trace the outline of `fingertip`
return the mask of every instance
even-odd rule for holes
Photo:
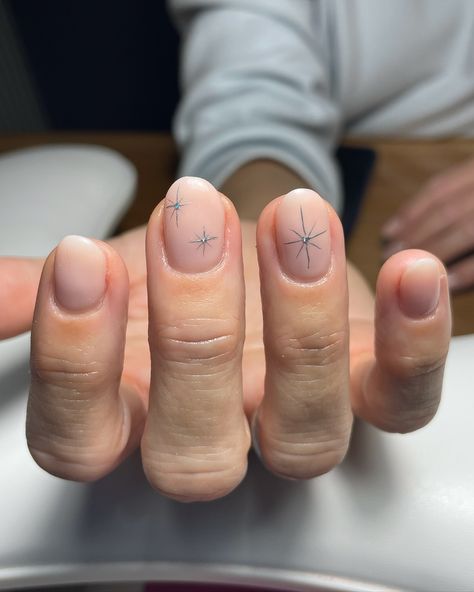
[[[391,290],[397,290],[403,275],[408,269],[418,265],[420,261],[425,262],[434,262],[428,264],[432,266],[436,265],[440,278],[446,275],[446,271],[442,262],[433,254],[427,251],[419,249],[406,249],[393,254],[383,263],[378,275],[377,282],[377,291],[387,288]]]

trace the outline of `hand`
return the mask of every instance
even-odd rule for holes
[[[382,230],[382,236],[388,243],[384,252],[385,258],[404,248],[417,248],[424,249],[434,254],[449,265],[449,284],[454,291],[474,287],[474,158],[455,166],[431,179],[397,215],[389,220]]]
[[[243,260],[239,219],[232,203],[204,181],[185,177],[174,184],[151,216],[146,235],[143,227],[105,243],[76,237],[64,239],[45,261],[0,259],[0,274],[7,289],[0,296],[0,310],[9,311],[0,322],[0,335],[4,337],[28,329],[37,297],[32,326],[31,385],[27,416],[27,441],[34,460],[48,472],[68,479],[90,481],[107,474],[140,444],[144,469],[152,486],[166,495],[183,501],[216,499],[234,489],[245,475],[250,438],[249,423],[253,422],[263,461],[271,471],[286,477],[309,478],[324,473],[342,461],[349,444],[353,412],[385,430],[406,432],[427,424],[437,410],[450,331],[449,302],[444,268],[433,256],[419,251],[406,251],[391,258],[381,270],[377,288],[375,322],[371,310],[349,319],[345,256],[341,224],[332,208],[312,191],[298,190],[272,201],[261,214],[256,231],[260,278],[255,253],[255,224],[243,222]]]

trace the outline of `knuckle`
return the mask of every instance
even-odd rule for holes
[[[427,425],[435,417],[439,403],[438,398],[435,402],[432,401],[423,405],[411,406],[402,410],[398,409],[392,409],[383,413],[379,414],[379,418],[375,422],[378,427],[385,431],[393,433],[408,433],[413,432]]]
[[[52,446],[50,442],[48,446],[44,446],[28,439],[28,448],[31,455],[36,464],[51,475],[64,479],[73,481],[86,482],[96,481],[110,472],[115,464],[109,454],[105,451],[100,451],[92,449],[88,451],[83,450],[79,451],[63,444],[59,446]]]
[[[55,385],[68,390],[79,389],[82,391],[93,391],[102,386],[105,382],[107,374],[106,369],[103,363],[96,359],[81,359],[81,355],[73,359],[45,353],[32,355],[30,364],[32,377],[42,383]]]
[[[319,331],[313,331],[297,337],[291,336],[285,336],[276,341],[275,345],[271,348],[281,364],[287,363],[293,366],[296,362],[303,365],[307,364],[315,366],[325,366],[334,364],[340,361],[347,353],[348,344],[347,333],[343,330],[328,333]]]
[[[117,463],[123,455],[128,439],[128,433],[124,429],[124,421],[110,412],[103,413],[93,413],[93,418],[88,411],[84,412],[82,408],[71,413],[58,410],[54,404],[30,397],[28,403],[26,419],[26,441],[31,455],[37,464],[48,472],[62,478],[77,481],[93,481],[107,474]]]
[[[168,362],[173,362],[189,364],[196,364],[209,363],[216,364],[223,363],[233,360],[241,354],[243,339],[238,320],[232,319],[219,320],[213,319],[200,319],[193,321],[187,321],[176,325],[163,327],[158,330],[155,336],[150,336],[150,345],[161,358]]]
[[[419,353],[416,355],[402,355],[395,360],[395,366],[393,369],[393,373],[399,376],[403,379],[409,379],[430,380],[434,374],[443,370],[447,355],[447,350],[435,355],[428,353]]]
[[[279,439],[274,441],[262,450],[262,456],[267,467],[274,473],[280,476],[295,479],[310,479],[325,474],[333,469],[342,462],[348,450],[349,438],[349,432],[335,437],[331,435],[325,438],[321,437],[315,442],[298,442]]]
[[[438,404],[434,407],[429,409],[425,409],[421,410],[417,413],[411,413],[407,418],[402,418],[396,431],[403,434],[413,432],[424,427],[429,424],[436,414],[438,408]]]

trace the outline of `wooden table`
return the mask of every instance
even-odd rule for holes
[[[468,140],[436,141],[370,140],[350,141],[349,144],[359,144],[373,148],[377,153],[377,162],[359,218],[348,245],[348,253],[373,286],[380,266],[379,228],[383,222],[433,174],[474,154],[474,141]],[[133,162],[138,171],[138,189],[136,199],[119,226],[118,231],[129,229],[146,222],[155,205],[163,196],[174,178],[178,159],[175,147],[169,135],[154,133],[49,133],[0,135],[0,152],[35,145],[62,142],[101,144],[117,150]],[[474,333],[474,291],[453,297],[453,332],[457,335]]]

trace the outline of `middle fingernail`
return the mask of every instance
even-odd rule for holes
[[[169,264],[178,271],[189,273],[197,273],[207,271],[216,266],[222,258],[224,247],[225,221],[225,212],[222,200],[216,189],[209,183],[203,179],[192,177],[185,177],[175,182],[170,188],[165,199],[164,210],[164,241]]]
[[[277,249],[283,272],[299,281],[316,281],[325,275],[329,269],[331,260],[331,244],[328,212],[325,201],[314,191],[307,189],[297,189],[290,192],[283,197],[277,209],[275,224]]]

